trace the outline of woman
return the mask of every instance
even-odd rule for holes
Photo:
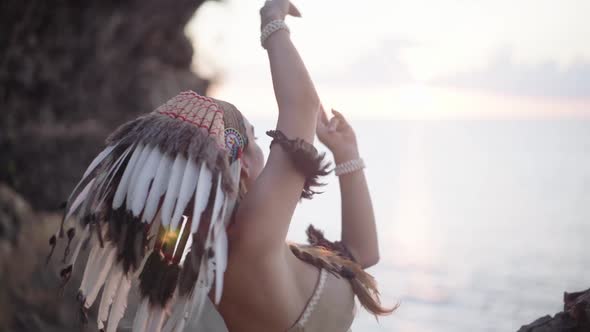
[[[273,138],[267,164],[257,143],[253,127],[232,104],[186,92],[175,97],[152,113],[123,125],[108,138],[107,147],[92,163],[71,195],[60,232],[49,241],[54,247],[72,215],[78,217],[83,233],[71,254],[68,246],[76,235],[75,226],[67,230],[68,243],[63,261],[66,265],[61,274],[66,282],[70,277],[78,254],[93,242],[78,294],[84,318],[102,289],[97,320],[98,328],[115,331],[124,314],[128,294],[134,281],[138,279],[141,301],[133,322],[133,331],[181,331],[200,315],[208,297],[214,302],[229,331],[348,331],[354,317],[354,295],[374,315],[390,314],[394,309],[381,308],[374,280],[363,269],[378,263],[379,255],[373,211],[354,132],[343,116],[335,110],[333,119],[328,119],[304,65],[290,38],[284,19],[288,15],[299,16],[297,9],[286,0],[270,0],[261,8],[262,46],[267,49],[279,114],[276,130],[268,132]],[[325,240],[320,231],[308,228],[309,246],[288,244],[286,237],[295,207],[301,198],[311,198],[319,176],[327,174],[327,166],[312,145],[315,134],[333,153],[340,182],[342,202],[342,241],[334,243]]]
[[[285,241],[291,218],[304,186],[305,176],[294,167],[287,152],[277,144],[273,144],[265,167],[260,163],[247,160],[259,161],[262,155],[254,140],[250,140],[252,146],[247,149],[244,158],[245,164],[254,165],[244,174],[248,191],[236,214],[237,224],[230,230],[232,247],[226,277],[224,294],[218,309],[230,331],[284,331],[290,328],[294,331],[303,328],[307,331],[346,331],[351,325],[353,312],[352,291],[349,282],[329,274],[323,284],[323,291],[314,311],[308,316],[304,315],[306,306],[313,306],[310,300],[318,289],[321,270],[295,257]],[[318,96],[303,63],[289,37],[288,31],[281,29],[271,34],[264,43],[268,52],[276,98],[280,109],[277,128],[290,138],[298,137],[312,144],[316,127],[318,138],[332,151],[337,166],[360,157],[353,131],[341,114],[334,111],[334,116],[329,122],[320,104]],[[368,189],[362,170],[340,176],[342,204],[342,242],[363,269],[378,263],[379,255],[376,228]],[[275,0],[266,3],[261,12],[262,28],[274,20],[283,20],[287,14],[298,15],[297,10],[286,0]],[[378,314],[391,312],[391,310],[376,310]]]

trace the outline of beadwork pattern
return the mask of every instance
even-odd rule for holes
[[[240,158],[242,153],[245,146],[245,141],[243,137],[236,128],[227,128],[224,130],[225,142],[225,148],[229,151],[230,155],[230,163]]]
[[[176,119],[184,121],[200,128],[206,129],[209,135],[215,138],[221,148],[225,146],[223,134],[224,122],[223,117],[224,113],[222,108],[214,101],[210,98],[200,95],[193,91],[185,91],[171,99],[166,103],[157,108],[154,112]]]

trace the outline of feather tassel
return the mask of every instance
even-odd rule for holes
[[[66,216],[65,214],[64,222],[68,222],[67,221],[78,208],[87,197],[89,193],[90,189],[95,182],[96,178],[93,178],[84,188],[78,195],[71,205],[66,211]]]
[[[89,225],[86,225],[81,235],[74,251],[67,264],[70,266],[74,265],[81,250],[81,249],[89,235]]]
[[[175,327],[177,327],[183,319],[186,309],[187,298],[184,296],[179,296],[177,291],[177,298],[176,302],[173,307],[172,312],[170,316],[167,320],[163,327],[162,332],[171,332],[175,331]]]
[[[145,332],[160,332],[162,324],[164,320],[166,311],[161,306],[157,305],[156,305],[151,308],[149,315],[150,318],[146,328]]]
[[[113,298],[114,298],[120,283],[123,276],[123,269],[113,267],[110,272],[108,279],[105,285],[103,290],[98,312],[97,321],[100,330],[104,329],[104,324],[109,317],[109,308],[113,302]]]
[[[104,284],[106,278],[110,270],[116,256],[116,247],[110,246],[103,249],[105,251],[103,256],[98,260],[92,268],[93,273],[89,274],[87,283],[85,283],[86,289],[80,288],[80,292],[85,298],[84,307],[89,308],[93,304],[99,291]]]
[[[65,211],[69,211],[72,210],[71,207],[72,198],[77,195],[80,187],[81,186],[88,181],[88,177],[97,167],[101,163],[107,158],[118,144],[119,143],[115,143],[115,144],[108,146],[102,151],[98,154],[88,167],[84,173],[81,180],[78,182],[70,194],[67,200]],[[56,235],[59,235],[59,237],[63,237],[63,231],[64,225],[66,218],[64,217],[61,222],[61,224]]]
[[[132,332],[142,332],[146,330],[147,325],[149,317],[150,309],[149,297],[142,298],[142,300],[140,305],[137,310],[133,323]]]
[[[88,167],[83,175],[81,180],[77,184],[72,191],[70,195],[67,200],[65,211],[68,211],[72,208],[70,203],[80,187],[83,183],[87,183],[87,178],[90,174],[113,150],[118,144],[114,144],[107,147],[102,151],[98,154]],[[87,184],[85,188],[89,186]],[[62,224],[65,219],[62,220]]]
[[[213,207],[212,220],[213,223],[214,221],[214,225],[209,226],[212,227],[219,224],[222,222],[222,216],[221,216],[223,204],[225,200],[225,195],[222,189],[222,186],[221,175],[219,175],[217,181],[215,199]]]
[[[97,261],[101,258],[105,251],[99,246],[101,245],[96,244],[92,248],[89,254],[81,282],[80,289],[87,289],[87,284],[90,277],[90,274],[94,272],[93,268],[94,269],[97,265]]]
[[[119,143],[115,143],[115,144],[108,146],[95,157],[95,158],[91,163],[84,173],[82,178],[84,178],[88,176],[106,157],[110,155],[110,154],[113,150],[118,144]]]
[[[113,200],[112,208],[117,209],[122,206],[127,192],[130,180],[131,175],[136,163],[143,148],[143,144],[138,144],[135,148],[126,166],[125,170],[116,190]]]
[[[123,276],[119,285],[116,292],[116,296],[110,310],[108,321],[107,332],[116,332],[118,326],[120,321],[124,315],[127,306],[128,296],[131,285],[131,280],[127,276]]]
[[[185,315],[185,321],[189,316],[191,319],[198,320],[202,312],[204,305],[204,301],[205,301],[211,287],[210,281],[211,273],[213,272],[211,269],[211,263],[206,259],[201,259],[199,268],[198,277],[194,288],[192,292],[190,302]],[[207,255],[207,251],[205,251],[204,255]]]
[[[109,170],[107,174],[107,180],[109,181],[104,181],[105,184],[100,187],[98,191],[100,194],[98,201],[98,206],[102,205],[102,204],[108,196],[109,191],[110,193],[109,187],[116,175],[119,171],[120,167],[124,164],[124,161],[127,157],[132,149],[133,149],[134,145],[130,145],[119,157],[113,166]]]
[[[149,249],[144,255],[141,262],[140,263],[139,267],[134,271],[132,279],[138,279],[147,261],[153,250],[154,249]]]
[[[144,165],[138,177],[133,194],[133,199],[130,206],[135,217],[139,216],[145,205],[150,187],[150,183],[156,174],[162,155],[157,145],[151,152]],[[152,186],[152,190],[154,190]]]
[[[170,178],[166,192],[166,195],[162,207],[161,217],[162,219],[162,224],[166,229],[170,224],[174,205],[178,197],[182,178],[187,161],[182,155],[183,154],[178,154],[175,159],[174,163],[172,167]]]
[[[193,220],[191,226],[191,234],[197,232],[200,222],[201,216],[206,207],[209,197],[210,192],[212,187],[212,182],[213,174],[208,168],[205,163],[202,163],[198,179],[198,184],[196,189],[195,196],[193,215]]]
[[[184,332],[185,330],[186,323],[188,320],[189,319],[188,314],[185,314],[175,327],[174,332]]]
[[[215,243],[215,247],[214,256],[216,265],[215,278],[215,304],[219,304],[221,297],[223,288],[224,274],[227,266],[228,246],[228,242],[227,235],[224,228],[222,229],[217,236]]]
[[[170,175],[170,168],[172,164],[172,159],[165,153],[159,163],[153,183],[147,199],[145,209],[142,218],[143,222],[152,223],[157,211],[161,196],[162,196],[166,189],[169,181]]]
[[[199,169],[196,163],[192,159],[187,162],[182,179],[181,186],[173,217],[172,217],[170,229],[177,229],[180,221],[188,203],[195,191],[196,186],[198,181]]]

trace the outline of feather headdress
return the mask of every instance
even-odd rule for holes
[[[226,128],[224,121],[224,107],[221,103],[188,90],[179,94],[151,113],[124,124],[111,134],[106,141],[107,146],[91,163],[67,201],[61,227],[51,239],[52,253],[58,238],[67,237],[68,243],[63,259],[64,266],[61,275],[65,284],[70,277],[78,256],[81,251],[90,248],[78,294],[83,316],[94,303],[101,289],[97,323],[100,330],[115,331],[125,312],[128,294],[133,282],[138,280],[142,298],[133,323],[133,331],[183,331],[188,319],[198,319],[209,291],[215,286],[215,302],[219,303],[223,287],[223,275],[227,265],[228,243],[226,228],[236,203],[240,171],[240,158],[246,139],[234,128]],[[74,251],[70,249],[70,244],[78,236]]]

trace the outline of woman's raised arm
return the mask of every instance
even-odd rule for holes
[[[364,172],[360,171],[355,171],[339,176],[341,197],[342,231],[341,240],[358,263],[364,268],[375,265],[379,259],[379,249],[375,219],[371,198]],[[334,155],[334,159],[337,165],[351,161],[358,160],[360,156],[354,131],[342,114],[333,110],[334,116],[329,120],[322,107],[319,116],[317,131],[319,140],[326,145]]]
[[[295,168],[290,157],[280,144],[273,144],[271,148],[266,166],[240,205],[238,216],[240,220],[240,243],[258,254],[272,252],[284,248],[284,244],[294,210],[301,196],[305,180],[304,175]],[[272,33],[263,43],[268,52],[274,90],[279,110],[277,129],[283,132],[289,139],[299,138],[313,144],[319,103],[319,98],[303,62],[291,40],[289,32],[285,29],[280,29]],[[286,0],[273,0],[267,2],[261,10],[262,27],[275,20],[283,20],[287,14],[299,16],[297,9]]]

